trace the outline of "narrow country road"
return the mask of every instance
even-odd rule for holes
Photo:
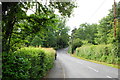
[[[104,65],[98,64],[91,62],[75,58],[76,57],[72,57],[68,54],[67,53],[67,48],[59,50],[57,52],[57,60],[55,60],[55,65],[53,69],[51,69],[47,76],[47,78],[106,78],[105,80],[109,79],[112,80],[117,80],[115,79],[112,78],[118,78],[118,73],[118,69],[110,67]],[[118,80],[120,79],[116,79]]]

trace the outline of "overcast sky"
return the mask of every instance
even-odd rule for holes
[[[94,23],[98,23],[99,20],[107,15],[109,12],[108,10],[111,9],[114,2],[114,0],[77,0],[78,7],[74,9],[74,13],[73,11],[74,16],[70,18],[69,17],[69,21],[68,19],[66,26],[67,24],[69,26],[71,30],[75,28],[76,26],[78,28],[80,24],[85,23],[86,22],[91,24]],[[116,2],[120,1],[120,0],[116,0]]]
[[[66,24],[66,25],[70,27],[71,30],[75,28],[78,28],[80,24],[85,23],[90,23],[90,24],[94,23],[98,23],[99,20],[106,16],[108,16],[106,15],[110,12],[108,10],[112,8],[112,6],[114,3],[114,0],[79,0],[75,0],[77,4],[78,7],[73,10],[73,15],[75,15],[68,19],[68,20]],[[33,13],[32,11],[28,11],[27,13],[28,15]],[[56,9],[55,13],[59,15],[58,11]],[[120,0],[115,0],[117,2],[119,2]],[[50,0],[46,0],[48,1]]]

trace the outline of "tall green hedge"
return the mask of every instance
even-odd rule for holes
[[[53,67],[53,65],[55,57],[55,50],[51,49],[53,48],[46,49],[48,48],[41,48],[27,47],[23,47],[25,48],[18,49],[16,52],[7,54],[8,53],[3,53],[3,75],[2,79],[5,80],[38,80],[46,75],[46,72]]]
[[[116,50],[114,46],[111,44],[106,45],[102,44],[104,45],[100,44],[102,45],[87,45],[80,47],[76,49],[76,55],[84,58],[94,60],[108,63],[117,64],[118,64],[118,60],[119,60],[118,54],[116,54],[115,50]]]

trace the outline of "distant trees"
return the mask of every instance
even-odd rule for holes
[[[64,22],[59,24],[58,27],[59,25],[57,32],[56,31],[57,42],[56,40],[57,44],[58,49],[59,48],[63,48],[68,46],[69,37],[68,33],[69,29],[66,25],[65,27],[65,20]]]
[[[94,38],[97,36],[95,35],[97,32],[97,26],[99,25],[95,24],[92,24],[92,25],[85,23],[86,24],[81,24],[79,28],[75,31],[75,36],[74,34],[75,37],[73,38],[80,38],[82,40],[87,40],[89,44],[90,43],[95,44]]]
[[[119,26],[120,17],[119,19],[120,15],[119,12],[120,14],[119,8],[120,10],[120,2],[118,2],[117,5],[117,18],[116,16],[117,23],[116,21],[117,25],[117,29],[116,27],[117,33],[116,39],[113,34],[114,33],[113,24],[114,26],[113,21],[114,23],[113,9],[109,10],[109,14],[105,17],[100,20],[99,23],[100,24],[91,24],[85,23],[81,24],[79,28],[77,29],[75,29],[73,30],[71,35],[73,40],[76,39],[77,41],[78,37],[82,42],[84,44],[89,44],[87,43],[96,45],[103,44],[115,44],[116,48],[117,50],[118,48],[119,46],[120,48],[120,46],[116,45],[120,43],[120,36],[119,34],[120,30],[119,28],[120,24]],[[70,45],[74,45],[72,42]],[[119,50],[115,51],[117,52]]]
[[[56,49],[63,48],[68,46],[69,37],[68,33],[69,29],[70,28],[66,27],[64,22],[59,22],[61,23],[58,23],[56,28],[49,27],[49,29],[47,29],[47,30],[43,32],[40,32],[36,35],[38,36],[35,36],[34,40],[33,38],[31,44],[29,44],[33,46],[37,46],[38,43],[40,45],[38,46],[47,47],[52,47]],[[34,42],[37,42],[37,44],[34,44]]]

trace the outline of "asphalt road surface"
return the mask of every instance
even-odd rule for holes
[[[46,78],[106,78],[106,80],[108,79],[115,80],[112,78],[118,78],[118,69],[103,65],[87,61],[79,59],[76,58],[71,56],[68,54],[67,53],[67,48],[59,50],[57,52],[57,60],[55,60],[55,65],[49,72]]]

